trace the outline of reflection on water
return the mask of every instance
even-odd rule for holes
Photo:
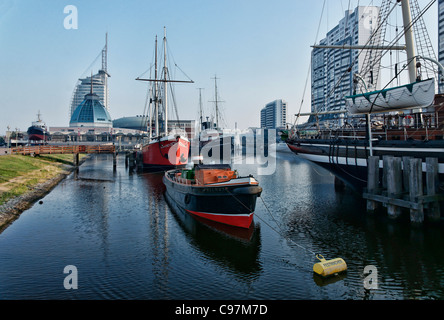
[[[256,279],[261,270],[259,259],[260,245],[260,225],[253,225],[247,230],[239,228],[218,224],[204,219],[198,220],[186,213],[184,209],[181,208],[165,193],[166,199],[172,210],[175,218],[177,218],[178,223],[186,235],[188,242],[209,259],[217,263],[222,270],[227,270],[241,280],[246,279],[252,280]]]
[[[444,299],[444,263],[444,237],[442,225],[413,228],[407,219],[395,222],[388,220],[384,214],[367,215],[364,201],[350,191],[338,193],[334,190],[333,177],[326,171],[286,152],[277,153],[275,174],[258,176],[255,164],[235,164],[241,175],[254,174],[264,191],[257,203],[254,222],[249,230],[229,227],[193,218],[164,196],[163,173],[142,173],[132,172],[125,168],[124,159],[119,157],[117,170],[112,170],[112,156],[101,155],[90,158],[81,166],[78,173],[70,176],[43,199],[43,204],[36,204],[0,234],[0,299],[412,299]],[[348,272],[338,277],[323,280],[312,273],[312,268],[316,260],[311,252],[322,253],[327,259],[342,257],[348,264]],[[65,265],[75,265],[79,271],[78,290],[66,290],[63,286]],[[364,289],[364,267],[373,264],[378,270],[378,290]]]

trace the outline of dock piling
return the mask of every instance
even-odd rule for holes
[[[368,173],[367,188],[368,192],[372,194],[376,194],[378,193],[379,183],[379,157],[377,156],[370,156],[368,159]],[[378,202],[371,200],[367,200],[367,211],[372,212],[376,210],[378,206]]]
[[[73,156],[73,161],[75,166],[78,167],[80,162],[79,159],[80,158],[79,153],[74,153]]]
[[[394,156],[385,155],[382,157],[383,163],[383,170],[382,184],[382,188],[385,189],[387,188],[387,176],[388,162],[391,157],[393,157]],[[379,170],[379,167],[378,168]]]
[[[410,209],[410,222],[421,224],[424,220],[424,213],[429,221],[440,221],[440,201],[444,201],[444,194],[439,193],[438,158],[426,158],[425,165],[425,174],[423,171],[423,160],[410,157],[403,157],[383,156],[383,175],[381,183],[382,189],[379,185],[379,174],[380,170],[379,165],[379,157],[368,157],[368,173],[367,186],[366,190],[363,194],[363,198],[367,199],[367,211],[374,211],[381,202],[387,209],[387,213],[390,218],[395,219],[399,217],[402,213],[403,209]],[[423,184],[423,175],[426,180]]]
[[[387,180],[387,196],[391,198],[397,199],[401,197],[402,193],[402,177],[401,158],[395,157],[389,157],[387,163],[387,172],[386,170],[387,177],[386,182]],[[389,217],[394,219],[398,218],[401,214],[401,207],[391,204],[387,204],[387,212]]]
[[[419,203],[419,198],[423,195],[422,182],[422,159],[412,159],[408,162],[410,163],[409,178],[409,193],[411,202]],[[411,222],[416,223],[422,223],[424,220],[424,209],[422,203],[416,208],[410,208],[410,218]]]
[[[408,192],[409,190],[409,161],[414,158],[410,156],[404,156],[402,157],[403,169],[403,190],[404,192]]]
[[[438,158],[426,158],[426,183],[427,195],[430,197],[436,197],[439,189],[438,166]],[[427,216],[429,220],[434,221],[440,221],[440,207],[438,202],[434,201],[429,203],[427,210]]]

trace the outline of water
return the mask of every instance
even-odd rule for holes
[[[289,152],[278,152],[276,171],[273,175],[256,176],[263,188],[262,198],[258,199],[253,229],[237,233],[231,228],[220,230],[196,221],[166,202],[161,174],[130,173],[125,166],[123,157],[119,157],[117,170],[113,172],[111,156],[102,155],[91,158],[81,166],[77,177],[72,174],[43,199],[43,204],[36,204],[0,234],[0,299],[271,299],[390,299],[444,299],[444,237],[442,225],[412,228],[408,221],[391,222],[382,214],[371,216],[365,212],[365,202],[350,191],[334,192],[334,178],[328,172],[301,159]],[[316,260],[312,252],[320,253],[328,259],[342,257],[348,264],[348,273],[325,281],[312,274],[312,268]],[[64,289],[64,267],[74,265],[78,272],[78,289]],[[377,289],[365,289],[364,267],[374,265],[377,272]],[[244,175],[257,173],[254,166],[243,166],[238,169]]]

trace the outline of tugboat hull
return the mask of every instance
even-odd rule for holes
[[[245,178],[235,179],[240,181],[216,184],[211,186],[205,185],[204,186],[188,185],[176,182],[172,177],[176,170],[172,170],[167,172],[164,177],[164,182],[168,196],[187,212],[192,215],[225,224],[245,228],[249,228],[252,222],[257,198],[261,194],[262,190],[261,186],[249,184],[251,180],[255,180],[249,177]]]

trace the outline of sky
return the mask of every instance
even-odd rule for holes
[[[324,0],[160,0],[0,0],[0,135],[4,135],[7,129],[25,131],[37,117],[38,111],[48,126],[69,126],[69,104],[78,78],[97,72],[100,67],[100,59],[88,69],[105,45],[105,34],[108,33],[108,59],[110,111],[112,119],[143,114],[148,83],[134,80],[145,72],[153,61],[154,41],[156,35],[161,39],[166,26],[169,51],[180,69],[170,70],[176,77],[183,80],[192,79],[195,83],[175,85],[175,96],[180,120],[198,120],[199,100],[199,88],[203,88],[202,95],[204,114],[210,116],[214,106],[214,79],[216,75],[221,109],[225,127],[242,129],[260,126],[260,110],[268,103],[277,99],[284,99],[288,105],[288,121],[292,122],[302,104],[302,112],[310,112],[310,84],[303,92],[309,71],[311,45],[325,37],[326,33],[339,22],[348,8],[354,9],[357,3],[379,5],[381,1],[327,0],[323,17],[320,21]],[[437,48],[437,2],[427,13],[425,21],[436,52]],[[77,8],[77,29],[66,29],[64,22],[69,13],[64,13],[64,8],[70,4]],[[424,7],[431,0],[419,0],[420,7]],[[319,37],[316,32],[320,23]]]

